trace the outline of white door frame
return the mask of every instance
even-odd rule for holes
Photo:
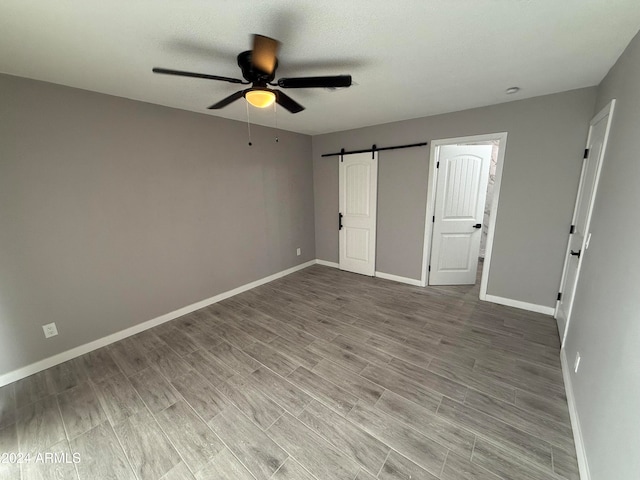
[[[497,133],[442,139],[432,141],[430,148],[428,193],[426,207],[421,286],[427,286],[428,278],[428,269],[431,251],[433,225],[431,220],[434,214],[437,182],[437,172],[436,165],[439,155],[439,146],[455,144],[474,143],[486,141],[499,140],[499,145],[496,172],[487,238],[487,242],[480,289],[480,300],[486,300],[488,279],[489,275],[496,219],[498,210],[499,196],[508,132]]]
[[[606,116],[609,115],[605,131],[603,143],[597,163],[594,183],[594,187],[592,191],[584,229],[585,234],[581,247],[583,254],[579,256],[577,264],[573,299],[567,315],[566,322],[560,346],[564,346],[572,315],[572,308],[575,297],[575,291],[579,278],[584,257],[590,237],[590,225],[602,169],[604,162],[616,101],[616,99],[612,99],[608,104],[603,107],[589,123],[589,132],[585,148],[589,148],[592,136],[592,127],[600,121]],[[576,195],[576,201],[572,218],[571,224],[575,225],[579,207],[578,200],[582,193],[585,170],[585,164],[583,163],[578,191]],[[559,291],[563,292],[565,285],[565,281],[566,271],[569,265],[571,244],[571,236],[568,238],[564,264]],[[560,305],[560,301],[557,300],[553,316],[557,318]]]

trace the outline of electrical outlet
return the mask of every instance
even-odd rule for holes
[[[578,371],[581,359],[581,356],[579,352],[577,352],[575,361],[574,366],[574,372],[577,373]]]
[[[301,248],[297,248],[296,252],[298,257],[299,256],[301,255]]]
[[[57,328],[55,323],[49,323],[51,324],[43,325],[42,327],[44,332],[45,338],[49,338],[55,336],[59,335],[58,334]]]

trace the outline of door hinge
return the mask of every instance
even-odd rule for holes
[[[440,162],[441,161],[438,161],[436,167],[437,168],[439,168]]]
[[[345,149],[343,148],[341,148],[340,162],[343,162],[344,160]]]
[[[343,215],[342,213],[339,213],[339,229],[340,231],[343,227],[342,221]]]
[[[432,217],[432,221],[434,224],[435,220],[435,216]]]
[[[590,149],[589,150],[588,148],[584,150],[584,154],[583,159],[587,159],[589,155]]]
[[[562,297],[562,293],[560,291],[557,296],[557,301],[560,301]]]
[[[428,270],[430,273],[431,269],[431,265],[428,266]]]
[[[573,234],[575,231],[575,225],[571,225],[570,228],[570,234]]]

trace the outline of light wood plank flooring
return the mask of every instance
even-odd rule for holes
[[[496,479],[579,479],[559,359],[559,342],[553,318],[478,301],[478,286],[418,288],[316,265],[22,380],[0,389],[0,452],[81,454],[80,464],[0,464],[0,478],[161,479],[305,480]]]

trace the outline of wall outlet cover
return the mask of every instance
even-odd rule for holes
[[[57,328],[55,323],[49,323],[51,324],[43,325],[42,327],[44,332],[45,338],[49,338],[58,335],[58,333]]]
[[[301,255],[301,248],[297,248],[296,252],[298,257],[299,256]]]

